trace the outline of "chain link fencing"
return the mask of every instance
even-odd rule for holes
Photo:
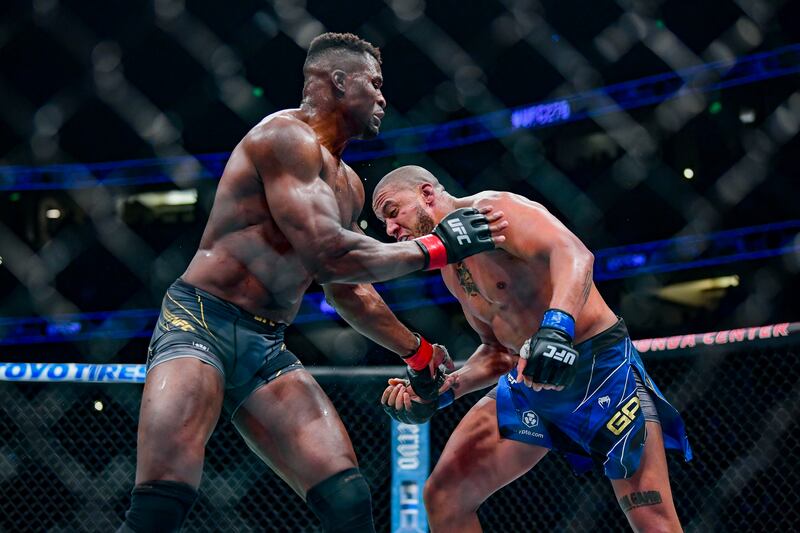
[[[800,371],[796,338],[779,343],[762,341],[711,348],[699,346],[674,354],[644,354],[650,373],[684,417],[696,458],[688,464],[676,456],[668,456],[674,500],[685,528],[689,532],[792,531],[800,528],[800,492],[794,475],[800,456]],[[114,530],[122,521],[134,480],[136,429],[141,388],[135,384],[0,383],[0,492],[3,496],[2,531],[95,532]],[[274,531],[319,532],[317,520],[301,499],[250,452],[229,421],[223,418],[209,442],[200,496],[187,519],[185,531]],[[599,469],[576,477],[563,459],[551,453],[530,472],[493,495],[478,511],[485,531],[624,531],[628,527],[608,482]],[[372,488],[374,515],[378,532],[389,532],[391,472],[390,422],[378,404],[387,377],[401,375],[399,368],[389,374],[350,373],[341,369],[315,374],[346,424],[364,474]],[[462,398],[431,421],[431,460],[434,465],[448,438],[462,416],[483,395],[484,391]]]
[[[353,31],[382,47],[388,101],[384,138],[401,129],[428,124],[445,125],[526,105],[596,94],[594,111],[579,122],[541,129],[526,127],[451,149],[420,146],[352,164],[371,188],[381,175],[404,163],[427,166],[456,196],[489,189],[510,190],[544,203],[593,249],[796,218],[797,177],[800,122],[800,91],[788,66],[780,80],[732,88],[723,82],[736,58],[773,51],[797,41],[796,4],[782,0],[736,0],[694,4],[664,0],[583,3],[579,22],[567,4],[532,0],[351,2],[345,11],[325,3],[284,0],[237,4],[175,0],[97,5],[66,0],[38,0],[7,5],[0,29],[0,340],[2,361],[63,360],[68,353],[83,362],[142,362],[146,337],[165,288],[184,270],[197,246],[227,154],[208,154],[230,149],[264,115],[298,103],[302,83],[300,69],[308,43],[322,31]],[[696,455],[691,465],[670,459],[673,489],[681,518],[689,531],[800,530],[798,492],[791,476],[797,459],[798,377],[796,347],[750,347],[730,351],[691,349],[687,358],[645,358],[654,377],[685,416]],[[0,528],[4,531],[110,531],[120,524],[133,482],[139,386],[115,384],[1,384],[0,389]],[[652,294],[687,275],[642,275],[600,287],[634,331],[651,334],[798,319],[795,297],[800,269],[797,231],[792,249],[776,260],[703,270],[703,275],[741,274],[741,284],[699,306],[666,303]],[[201,495],[187,522],[188,531],[314,531],[318,524],[299,498],[250,453],[230,424],[223,420],[211,440]],[[562,460],[548,456],[535,470],[493,496],[480,512],[486,531],[620,531],[627,527],[607,481],[597,473],[574,478]],[[389,424],[377,403],[385,378],[352,377],[342,368],[340,377],[320,377],[346,424],[373,493],[378,531],[389,530]],[[320,311],[318,292],[305,321],[290,328],[288,343],[311,365],[387,362],[390,356]],[[413,289],[401,282],[383,290],[408,325],[422,332],[436,331],[456,356],[471,353],[475,340],[459,311],[436,286]],[[654,74],[680,78],[688,71],[709,63],[721,66],[697,78],[686,77],[679,93],[636,108],[605,88]],[[480,395],[473,395],[434,417],[431,435],[434,462],[460,417]],[[196,194],[191,205],[149,208],[138,194],[166,190]],[[379,238],[384,230],[370,213],[364,213],[365,233]],[[134,157],[156,160],[85,164]],[[519,522],[525,508],[530,522]]]

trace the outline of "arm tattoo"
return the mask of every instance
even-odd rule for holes
[[[587,273],[584,282],[583,286],[582,299],[584,305],[588,299],[592,285],[592,277],[593,273],[591,268]]]
[[[662,503],[662,498],[659,491],[647,491],[645,492],[634,492],[624,496],[619,500],[619,504],[622,510],[627,513],[630,510],[637,507],[654,505]]]
[[[480,293],[477,286],[474,281],[472,275],[463,262],[457,262],[456,267],[457,273],[460,285],[468,296],[472,296],[479,295]]]

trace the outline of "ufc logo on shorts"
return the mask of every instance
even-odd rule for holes
[[[466,243],[471,243],[470,237],[466,234],[466,230],[460,220],[455,219],[447,221],[448,225],[450,226],[454,233],[458,234],[457,239],[460,246]]]
[[[556,346],[552,345],[547,345],[547,349],[541,354],[545,357],[549,357],[557,361],[560,361],[568,365],[572,365],[575,360],[575,354],[564,349],[558,350]]]

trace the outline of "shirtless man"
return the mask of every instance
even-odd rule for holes
[[[375,47],[351,34],[323,34],[311,43],[304,66],[305,82],[301,107],[272,113],[253,128],[235,148],[225,168],[199,249],[184,274],[168,289],[150,345],[138,432],[136,484],[121,532],[171,532],[179,529],[196,496],[202,473],[205,446],[225,405],[247,445],[304,499],[321,520],[325,531],[374,532],[369,487],[359,472],[351,442],[329,398],[283,343],[283,331],[293,319],[312,280],[326,285],[326,292],[345,318],[351,319],[369,311],[371,319],[360,321],[356,329],[403,355],[417,371],[437,366],[446,356],[399,323],[371,286],[357,283],[385,280],[425,268],[434,268],[495,246],[488,232],[502,228],[501,214],[461,210],[450,215],[446,224],[419,240],[386,245],[359,232],[356,222],[364,203],[364,189],[356,173],[340,159],[349,139],[376,136],[387,104],[381,92],[380,53]]]
[[[442,268],[443,281],[461,304],[466,318],[481,338],[481,344],[460,370],[447,377],[454,386],[427,404],[405,380],[393,379],[382,396],[383,408],[398,421],[421,424],[454,399],[497,382],[497,386],[468,412],[454,431],[425,487],[424,500],[433,532],[481,531],[476,510],[491,494],[528,471],[553,448],[565,453],[578,472],[591,466],[591,458],[600,460],[632,528],[637,531],[681,531],[681,527],[672,499],[664,448],[682,451],[688,461],[692,455],[681,418],[648,376],[622,322],[604,301],[592,281],[593,255],[568,229],[539,204],[515,194],[489,191],[463,198],[450,196],[434,176],[421,167],[401,167],[381,179],[373,194],[373,209],[389,235],[400,241],[427,233],[445,214],[457,208],[482,206],[489,203],[504,212],[509,225],[501,233],[507,239],[495,249]]]

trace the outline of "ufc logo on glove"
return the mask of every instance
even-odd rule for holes
[[[547,345],[546,350],[541,354],[545,357],[551,358],[557,361],[561,361],[568,365],[572,365],[575,360],[575,354],[563,349],[559,350],[557,346],[551,345]]]
[[[472,242],[467,234],[466,230],[461,221],[457,219],[454,219],[446,221],[454,233],[458,234],[457,240],[459,245]]]

